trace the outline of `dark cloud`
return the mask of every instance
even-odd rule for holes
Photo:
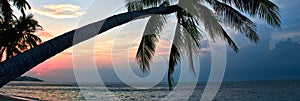
[[[228,56],[227,68],[225,78],[225,80],[265,80],[288,79],[300,79],[300,63],[296,61],[299,60],[300,54],[299,49],[300,51],[300,45],[289,40],[287,40],[287,41],[279,43],[277,47],[273,50],[269,50],[266,44],[257,47],[253,46],[248,47],[242,50],[241,51],[241,52],[237,54],[230,52]]]

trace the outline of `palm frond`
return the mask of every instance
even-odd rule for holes
[[[191,5],[194,5],[195,3],[199,3],[197,1],[199,0],[179,0],[178,3],[178,4],[183,10],[182,11],[186,12],[184,13],[189,13],[189,15],[194,15],[198,13],[195,8],[195,7]]]
[[[186,42],[186,53],[188,57],[189,61],[190,69],[194,76],[196,76],[195,72],[195,68],[193,60],[194,59],[194,55],[197,54],[198,51],[194,51],[198,48],[195,47],[197,47],[195,43],[191,42],[193,41],[191,36],[187,35],[186,36],[185,40]]]
[[[3,55],[5,54],[3,54],[5,50],[5,47],[2,45],[0,45],[0,61],[1,63],[3,59]]]
[[[164,6],[169,6],[170,4],[170,2],[175,2],[178,0],[125,0],[127,9],[129,10],[127,11],[131,11],[140,10],[153,7]]]
[[[181,58],[181,50],[183,49],[179,49],[182,47],[183,40],[182,42],[182,26],[178,23],[177,23],[174,37],[173,42],[170,53],[169,60],[168,76],[168,80],[169,90],[173,89],[172,88],[173,82],[172,75],[174,71],[175,66],[177,65]]]
[[[165,16],[161,15],[154,15],[150,17],[149,21],[148,21],[142,37],[142,39],[139,45],[139,47],[136,56],[136,60],[140,66],[140,68],[144,71],[148,70],[149,69],[149,65],[153,57],[155,52],[156,44],[159,40],[159,34],[162,30],[165,24],[166,24],[166,20]]]
[[[158,40],[157,41],[157,36],[155,35],[144,35],[142,39],[137,52],[136,56],[136,60],[140,66],[140,67],[142,70],[144,72],[149,69],[149,66],[153,56],[155,52],[155,46],[157,45],[155,45]]]
[[[231,38],[226,32],[215,17],[210,9],[209,9],[205,6],[201,4],[195,4],[196,8],[196,9],[199,13],[198,12],[197,18],[202,22],[202,26],[203,24],[205,30],[212,39],[215,39],[216,36],[219,36],[223,38],[232,49],[236,52],[238,52],[239,49],[238,48],[234,42]]]
[[[175,66],[177,65],[180,60],[181,57],[180,52],[180,51],[174,43],[171,48],[169,60],[168,76],[168,82],[169,88],[171,91],[173,83],[172,75],[174,71]]]
[[[185,39],[188,40],[192,40],[193,42],[196,46],[195,48],[197,49],[200,48],[200,41],[202,37],[201,32],[202,31],[198,28],[197,23],[198,25],[197,19],[192,16],[184,16],[183,20],[181,22],[181,26],[183,26],[184,30],[183,30],[190,39]]]
[[[143,9],[151,7],[156,7],[162,4],[164,0],[125,0],[128,11],[142,10]]]
[[[224,3],[220,2],[217,0],[211,0],[210,5],[211,3],[211,5],[215,11],[218,17],[223,23],[233,28],[237,31],[241,33],[246,35],[250,40],[256,43],[259,41],[259,37],[257,33],[256,32],[256,24],[253,22],[248,18],[242,14],[241,13],[230,6]]]
[[[198,24],[197,19],[192,16],[192,14],[191,14],[182,8],[182,10],[178,12],[177,11],[177,16],[178,22],[176,28],[175,35],[173,41],[172,47],[170,53],[169,61],[168,78],[169,89],[172,89],[172,79],[171,74],[173,73],[174,69],[174,68],[180,60],[182,53],[186,53],[189,58],[190,64],[190,69],[193,74],[195,74],[193,59],[193,55],[198,53],[198,51],[200,47],[200,39],[202,38],[201,34],[201,30],[198,28]]]
[[[192,26],[185,26],[190,24],[192,23],[188,21],[183,23],[183,27],[186,28],[182,31],[185,33],[184,36],[184,43],[185,49],[184,49],[187,56],[188,56],[190,68],[191,72],[195,75],[194,65],[193,60],[193,56],[196,54],[198,54],[200,47],[200,34],[201,36],[200,32],[192,28],[190,27]]]
[[[148,7],[152,7],[155,6],[153,7],[160,5],[161,5],[164,0],[142,0],[144,6]]]
[[[37,36],[33,34],[28,34],[27,33],[26,37],[25,41],[26,39],[26,43],[29,47],[30,45],[30,48],[33,48],[42,43],[42,40]]]
[[[180,62],[180,56],[181,58],[180,51],[177,47],[177,46],[173,44],[170,52],[170,56],[169,60],[170,58],[169,63],[169,75],[170,75],[174,72],[174,68],[177,64],[179,60]]]
[[[281,26],[281,22],[279,14],[279,7],[272,2],[268,0],[220,0],[222,1],[229,4],[233,5],[241,11],[248,14],[253,17],[258,17],[264,20],[270,25],[276,28],[280,28]]]
[[[21,51],[16,47],[14,46],[16,45],[11,44],[9,45],[8,46],[6,50],[6,59],[10,58],[16,55],[21,53]]]
[[[129,11],[141,10],[144,9],[144,6],[141,0],[125,0],[127,9]]]
[[[13,18],[13,11],[11,7],[11,5],[10,5],[8,0],[0,0],[0,5],[1,9],[0,7],[1,13],[1,14],[3,17],[5,22],[8,22],[12,20]]]
[[[34,18],[33,20],[33,16],[34,15],[30,14],[26,16],[21,16],[20,18],[16,20],[16,27],[19,27],[17,28],[28,33],[30,33],[34,32],[38,30],[42,30],[42,26],[40,24],[39,26],[38,20],[37,22]]]
[[[19,9],[28,9],[26,8],[31,9],[31,7],[27,1],[25,0],[11,0],[15,6]]]

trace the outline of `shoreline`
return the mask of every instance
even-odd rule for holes
[[[15,98],[1,94],[0,95],[0,100],[7,101],[26,101],[24,100]]]
[[[0,100],[3,101],[39,101],[37,99],[33,99],[21,97],[16,96],[6,95],[0,93]]]

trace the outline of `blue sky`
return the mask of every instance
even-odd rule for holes
[[[241,50],[237,53],[233,53],[232,49],[227,49],[227,65],[224,80],[228,80],[232,81],[239,80],[265,80],[300,79],[300,63],[298,62],[300,55],[300,12],[299,8],[300,2],[297,0],[289,0],[288,2],[281,0],[273,0],[281,9],[280,13],[282,20],[282,30],[274,29],[258,20],[256,20],[259,35],[261,40],[258,44],[250,43],[248,39],[241,35],[231,34]],[[44,40],[48,40],[67,31],[92,22],[100,20],[106,17],[110,16],[116,12],[122,12],[123,10],[117,11],[124,5],[122,0],[115,1],[97,0],[92,4],[92,0],[87,0],[83,1],[77,0],[28,0],[34,9],[31,11],[39,21],[45,29],[40,35]],[[68,49],[62,53],[48,60],[26,74],[32,76],[44,79],[47,81],[74,81],[74,73],[72,69],[72,56],[70,56],[72,49]],[[122,42],[122,44],[113,44],[119,47],[130,47],[129,42],[134,43],[138,38],[144,25],[143,21],[136,21],[129,24],[121,29],[122,36],[127,38],[121,38],[116,41]],[[96,38],[97,48],[100,54],[99,58],[106,58],[110,56],[103,53],[110,53],[112,46],[106,44],[112,44],[110,40],[118,36],[116,29],[110,31],[106,32]],[[111,67],[111,62],[104,64],[103,61],[108,62],[111,60],[107,60],[102,60],[97,63],[100,73],[104,80],[109,81],[118,81],[118,78]],[[211,63],[210,53],[208,50],[200,59],[201,69],[199,79],[200,81],[207,80],[209,74]],[[162,70],[157,68],[166,63],[158,61],[153,63],[152,72]],[[184,69],[184,73],[180,76],[186,76],[187,79],[193,81],[195,79],[188,70]],[[148,75],[150,73],[142,73],[134,63],[133,70],[137,75],[144,76]],[[160,53],[168,51],[168,44],[162,41]],[[186,68],[184,67],[177,67],[173,78],[178,78],[180,68]],[[130,49],[131,52],[125,54],[132,54],[134,49]],[[165,33],[170,32],[170,29],[166,29]],[[129,37],[134,41],[127,41]],[[175,23],[171,21],[170,26]],[[131,33],[137,33],[132,35],[127,35]],[[59,65],[52,65],[53,62]],[[73,9],[69,11],[67,8]]]

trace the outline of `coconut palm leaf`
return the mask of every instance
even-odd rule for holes
[[[27,1],[25,0],[10,0],[13,2],[14,6],[16,6],[17,9],[18,7],[19,11],[20,9],[23,16],[24,18],[26,14],[25,15],[25,11],[28,7],[28,9],[31,9],[31,7]]]
[[[258,17],[262,19],[268,23],[270,25],[276,28],[280,28],[281,23],[279,13],[279,7],[272,2],[268,0],[220,0],[222,1],[229,4],[234,6],[241,11],[248,14],[252,17]]]
[[[0,6],[1,16],[3,17],[4,21],[4,22],[8,22],[12,20],[13,18],[13,11],[10,4],[8,0],[0,0]]]
[[[4,51],[4,47],[1,46],[0,49],[0,61],[2,61],[3,54],[5,50]]]
[[[172,44],[171,50],[170,52],[169,61],[168,76],[168,83],[170,91],[172,89],[173,81],[172,75],[174,71],[175,66],[177,65],[181,58],[181,49],[182,51],[181,47],[183,43],[182,32],[182,26],[178,23],[177,22],[174,38]]]
[[[26,8],[31,9],[31,7],[29,3],[25,0],[9,0],[13,2],[14,6],[16,6],[16,8],[21,9],[27,10],[25,9],[28,9]]]
[[[144,6],[141,0],[126,0],[125,3],[126,1],[126,6],[128,11],[132,11],[145,9],[144,8]]]
[[[195,74],[194,67],[193,58],[193,54],[197,54],[199,52],[198,50],[200,47],[200,41],[202,37],[201,35],[200,28],[199,30],[196,24],[198,24],[197,23],[195,18],[191,16],[184,16],[182,20],[181,19],[180,24],[184,29],[182,30],[183,36],[183,40],[185,40],[180,42],[183,42],[183,46],[180,47],[186,47],[182,49],[184,50],[184,51],[188,57],[190,64],[190,70],[191,70],[193,74]],[[189,13],[185,13],[183,14],[187,14]]]
[[[6,22],[12,21],[14,17],[15,18],[18,18],[13,14],[13,10],[12,10],[10,2],[12,2],[15,7],[21,11],[22,15],[23,16],[25,17],[26,16],[25,11],[27,8],[30,9],[31,9],[31,7],[27,1],[25,0],[1,0],[0,3],[1,14],[4,18]]]
[[[38,24],[38,20],[37,22],[34,18],[33,20],[33,15],[31,14],[28,15],[24,17],[22,15],[19,19],[15,20],[15,24],[17,25],[15,25],[20,32],[26,31],[24,32],[28,33],[32,33],[37,31],[38,30],[42,30],[42,26]]]
[[[148,21],[142,37],[142,39],[139,45],[138,50],[136,56],[136,60],[140,66],[141,70],[144,72],[149,69],[149,66],[153,56],[154,56],[156,47],[156,44],[159,40],[159,34],[162,30],[164,26],[166,23],[166,16],[162,15],[152,15]],[[160,7],[165,6],[167,6],[162,4]],[[139,1],[142,2],[144,1]]]
[[[173,80],[172,75],[174,71],[175,66],[178,64],[178,60],[179,62],[181,57],[180,55],[180,51],[174,43],[171,48],[169,59],[169,63],[168,74],[168,82],[169,88],[171,91],[173,84]]]
[[[159,40],[159,34],[163,28],[163,27],[166,23],[166,17],[162,15],[155,15],[151,16],[147,24],[143,34],[141,42],[140,42],[136,56],[136,60],[140,66],[140,67],[142,70],[144,72],[149,69],[149,65],[151,60],[155,53],[156,44]]]
[[[256,43],[259,41],[259,37],[255,30],[256,30],[256,24],[253,22],[248,18],[242,14],[241,13],[230,6],[224,3],[220,2],[216,0],[211,0],[210,5],[212,6],[216,13],[218,18],[220,19],[222,23],[235,29],[236,31],[246,35],[250,40]]]
[[[197,4],[193,5],[196,6],[196,10],[200,13],[197,13],[197,17],[200,21],[204,27],[205,32],[209,34],[209,36],[213,39],[215,39],[216,36],[221,36],[234,51],[237,52],[239,50],[237,46],[233,40],[231,38],[226,32],[215,17],[210,9],[205,6],[201,4]]]
[[[175,35],[174,37],[172,46],[169,59],[168,79],[169,89],[172,89],[172,79],[171,75],[174,71],[174,68],[180,60],[183,54],[181,53],[185,53],[188,57],[190,64],[190,68],[191,72],[195,75],[193,59],[193,55],[198,53],[198,51],[200,47],[200,41],[202,37],[200,33],[200,28],[199,30],[196,24],[198,24],[195,19],[191,16],[189,16],[190,14],[183,11],[181,12],[183,13],[177,13],[178,23],[176,27]]]
[[[125,0],[127,9],[129,10],[127,11],[132,11],[145,9],[147,8],[156,7],[160,5],[161,6],[167,6],[171,3],[170,2],[178,1],[176,0]]]

